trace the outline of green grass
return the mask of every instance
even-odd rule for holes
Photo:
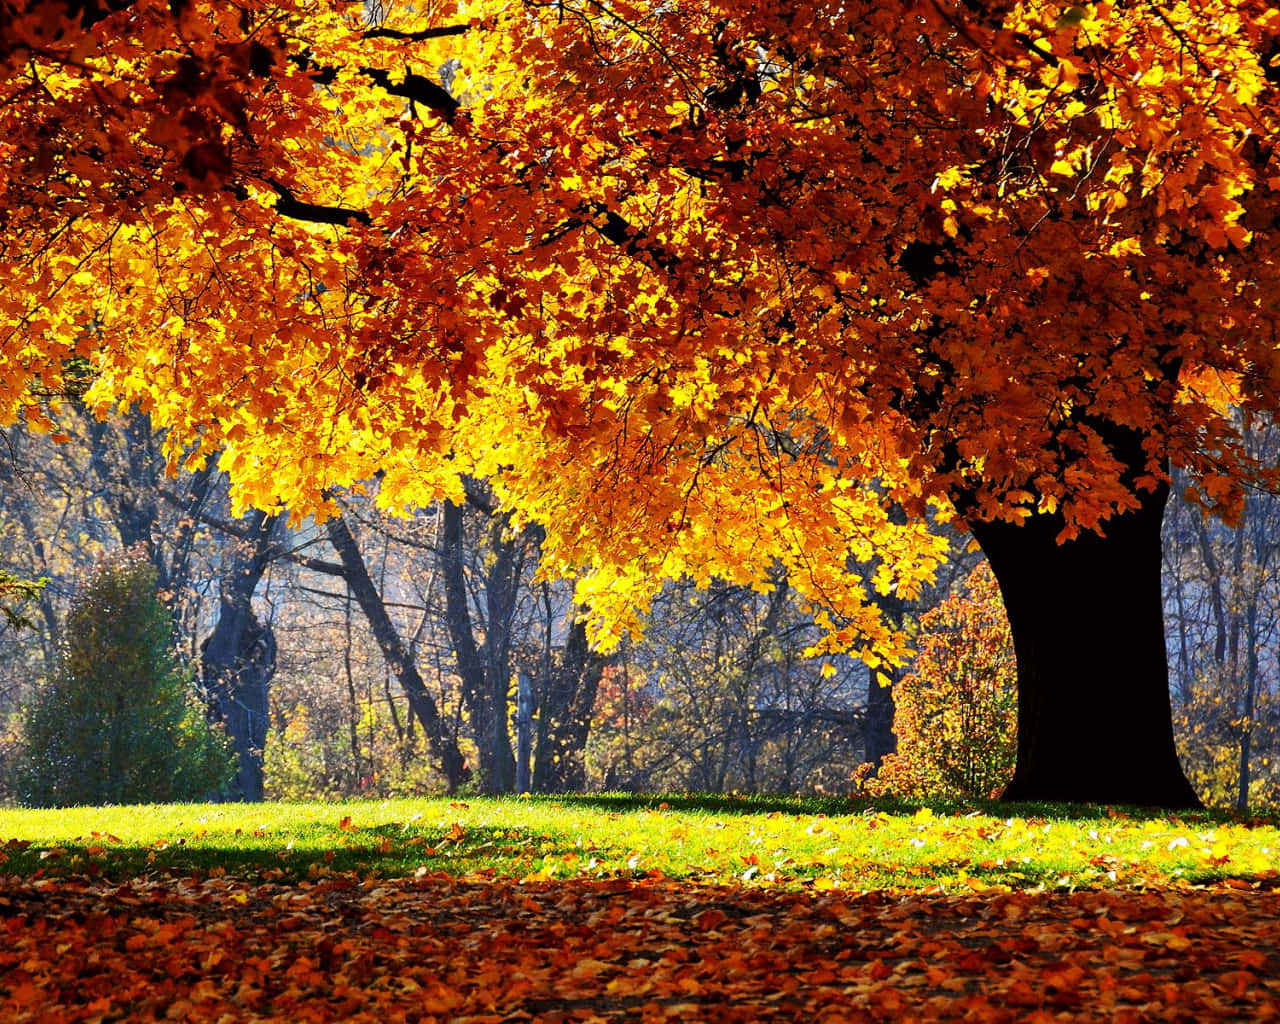
[[[957,891],[1003,886],[1019,889],[1172,885],[1222,882],[1273,887],[1280,883],[1280,829],[1276,819],[1243,822],[1207,813],[1176,817],[1062,806],[910,807],[807,798],[640,797],[619,795],[577,798],[393,800],[329,804],[171,805],[0,811],[0,874],[35,876],[85,874],[114,879],[151,874],[303,879],[341,872],[398,876],[441,872],[458,876],[528,878],[663,877],[687,881],[852,889],[906,888]]]

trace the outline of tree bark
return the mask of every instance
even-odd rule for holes
[[[1086,534],[1060,545],[1056,539],[1064,524],[1061,515],[1035,515],[1020,525],[1001,522],[970,522],[973,534],[988,558],[999,583],[1012,628],[1018,671],[1018,747],[1015,774],[1002,799],[1112,803],[1174,808],[1201,806],[1179,763],[1173,733],[1161,594],[1161,523],[1169,489],[1161,485],[1153,492],[1139,492],[1140,508],[1106,521],[1105,536]]]
[[[231,798],[246,802],[263,801],[263,753],[267,736],[269,687],[275,671],[276,642],[270,625],[259,622],[252,607],[252,597],[270,559],[269,544],[276,520],[257,510],[247,516],[248,540],[237,549],[221,580],[218,621],[201,647],[201,673],[204,689],[211,697],[215,716],[223,723],[236,755],[237,771],[231,786]]]
[[[446,605],[446,620],[478,753],[481,791],[490,795],[514,792],[516,785],[516,762],[508,727],[508,693],[511,673],[509,653],[511,621],[519,579],[513,542],[496,541],[486,576],[484,643],[477,643],[472,624],[472,605],[467,589],[463,507],[445,501],[440,549],[440,566]],[[506,517],[492,526],[495,538],[499,537]]]
[[[439,760],[449,791],[453,792],[470,777],[454,736],[449,733],[436,705],[423,680],[414,659],[402,641],[371,578],[355,538],[341,517],[335,517],[326,522],[326,535],[341,560],[341,574],[367,619],[387,665],[396,676],[408,699],[411,710],[422,726],[431,749]]]
[[[897,737],[894,731],[895,704],[892,687],[881,685],[878,679],[881,670],[869,669],[868,674],[866,712],[864,726],[865,743],[864,758],[877,772],[885,757],[897,751]]]
[[[884,758],[897,751],[898,739],[894,729],[896,708],[893,687],[897,683],[899,673],[889,665],[876,669],[868,669],[867,699],[864,726],[864,760],[873,766],[873,774],[878,772]],[[877,604],[891,623],[897,628],[903,628],[908,605],[896,594],[877,597]],[[890,686],[881,685],[878,678],[882,674],[889,676]]]
[[[486,776],[497,794],[517,791],[516,762],[509,723],[511,686],[513,674],[511,659],[514,619],[522,578],[524,538],[507,536],[510,524],[508,515],[495,516],[489,527],[491,557],[488,563],[485,581],[484,655],[487,692],[486,705],[490,712],[486,733],[489,755]]]
[[[1251,755],[1259,677],[1258,634],[1258,598],[1255,590],[1249,601],[1245,617],[1246,641],[1247,646],[1239,755],[1236,805],[1236,810],[1242,814],[1247,813],[1249,807],[1251,779]]]
[[[591,718],[600,682],[610,659],[589,648],[584,622],[576,621],[571,624],[563,651],[550,670],[550,677],[544,680],[538,708],[538,739],[532,777],[533,791],[541,793],[561,793],[580,792],[585,788],[586,776],[583,755],[590,732]]]
[[[516,789],[519,794],[531,793],[531,766],[533,719],[535,705],[532,676],[522,669],[518,674],[517,709],[515,720],[517,733],[516,768]]]

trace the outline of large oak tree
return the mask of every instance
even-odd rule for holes
[[[647,0],[410,4],[370,21],[361,5],[298,1],[5,0],[0,41],[0,264],[0,405],[42,423],[40,402],[87,360],[99,402],[136,401],[169,430],[175,459],[220,451],[245,503],[303,510],[322,504],[324,489],[381,475],[380,501],[407,505],[461,493],[461,474],[491,477],[504,501],[548,527],[548,550],[601,615],[606,639],[665,576],[765,584],[773,563],[822,609],[833,644],[861,645],[871,663],[905,654],[865,588],[911,596],[943,555],[926,517],[958,517],[990,557],[1009,611],[1019,664],[1019,765],[1007,796],[1191,804],[1172,742],[1160,611],[1158,538],[1171,464],[1189,469],[1204,507],[1230,516],[1247,484],[1274,485],[1276,468],[1249,459],[1234,423],[1280,406],[1276,277],[1280,16],[1266,0],[1172,0],[1168,4],[958,0],[674,4]]]

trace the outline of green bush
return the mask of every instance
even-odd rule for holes
[[[124,553],[106,560],[89,578],[67,614],[57,667],[23,715],[23,735],[13,787],[22,804],[39,806],[177,801],[203,798],[229,781],[233,766],[226,739],[211,728],[192,692],[190,676],[173,653],[168,612],[155,594],[156,574],[147,561]]]

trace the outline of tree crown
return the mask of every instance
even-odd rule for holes
[[[378,477],[379,500],[397,508],[460,492],[463,474],[495,477],[501,498],[550,525],[553,562],[590,571],[581,594],[617,617],[658,579],[683,572],[765,585],[767,564],[779,560],[808,595],[825,603],[836,643],[863,634],[893,658],[900,651],[847,567],[876,560],[872,586],[909,595],[929,576],[943,547],[924,525],[926,512],[980,519],[1060,516],[1063,537],[1097,528],[1165,479],[1170,461],[1193,472],[1204,505],[1230,515],[1246,482],[1277,482],[1241,448],[1229,406],[1269,415],[1280,406],[1275,263],[1280,13],[1263,0],[1201,0],[1163,5],[975,3],[449,3],[403,8],[378,21],[301,0],[257,0],[239,5],[5,0],[13,16],[3,34],[4,262],[11,283],[0,303],[5,414],[45,422],[38,397],[67,387],[67,367],[92,366],[95,402],[138,401],[169,433],[173,458],[220,456],[247,504],[315,510],[328,489]]]

